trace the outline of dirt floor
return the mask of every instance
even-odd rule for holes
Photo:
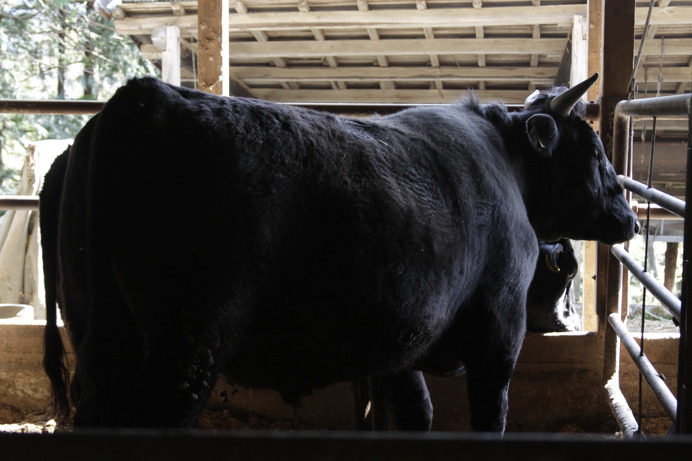
[[[199,421],[199,428],[211,430],[328,430],[325,428],[307,424],[296,419],[290,420],[270,420],[253,413],[243,414],[232,414],[228,409],[222,410],[208,410],[204,412]],[[0,406],[0,432],[27,433],[52,433],[56,430],[70,430],[68,427],[58,429],[55,421],[46,414],[27,414],[8,406]],[[642,425],[644,433],[650,436],[663,436],[670,430],[671,422],[668,418],[661,417],[659,418],[645,418]],[[573,424],[565,424],[558,432],[579,434],[596,433],[601,434],[608,431],[603,427],[586,428]],[[614,437],[618,437],[621,435],[615,432]]]
[[[253,413],[243,414],[231,414],[229,410],[206,410],[200,418],[198,425],[199,429],[220,430],[326,430],[326,428],[307,424],[296,419],[292,420],[272,420]],[[56,430],[69,430],[69,427],[62,427],[58,429],[56,422],[48,414],[32,413],[26,413],[8,406],[0,405],[0,432],[33,433],[52,433]]]

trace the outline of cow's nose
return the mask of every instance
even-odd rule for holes
[[[641,228],[639,220],[635,218],[634,221],[634,231],[635,235],[638,235],[640,232]]]

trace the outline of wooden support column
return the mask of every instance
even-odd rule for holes
[[[603,39],[602,35],[603,25],[603,0],[589,0],[587,13],[588,31],[588,76],[592,75],[597,72],[602,72],[602,63]],[[587,93],[587,99],[590,101],[598,101],[600,94],[600,78],[598,84],[592,86]],[[598,127],[593,128],[598,130]]]
[[[588,27],[587,18],[582,15],[575,15],[573,19],[573,24],[571,38],[572,42],[571,47],[570,85],[570,87],[587,79],[591,74],[588,73]],[[586,99],[586,94],[582,99]]]
[[[229,58],[229,0],[198,0],[198,88],[203,91],[223,95],[229,95],[230,79]]]
[[[675,275],[677,267],[677,263],[679,247],[679,242],[667,242],[665,254],[664,277],[664,285],[669,291],[673,292],[675,285]]]
[[[602,56],[600,126],[600,135],[605,147],[606,155],[612,160],[613,117],[615,106],[619,101],[627,99],[628,84],[633,70],[635,9],[635,3],[627,0],[602,0],[603,9],[602,36],[603,52]],[[610,252],[607,246],[599,244],[598,253],[599,277],[597,283],[597,306],[602,314],[601,321],[604,338],[604,379],[608,380],[618,375],[619,349],[619,341],[613,329],[606,326],[607,316],[612,313],[622,313],[621,306],[622,299],[619,287],[623,277],[623,270],[619,262]],[[613,165],[618,174],[626,174],[628,170],[628,159],[616,159]]]
[[[597,280],[598,268],[597,243],[593,241],[587,241],[584,245],[584,284],[583,317],[583,329],[587,331],[603,331],[602,313],[597,312],[597,305],[602,307],[603,303],[597,304]],[[602,35],[603,25],[603,0],[589,0],[587,13],[588,35],[588,70],[587,75],[592,75],[597,72],[602,73],[602,47],[603,39]],[[600,80],[587,91],[587,100],[592,101],[598,101],[600,94]],[[595,121],[591,123],[595,131],[599,132],[599,122]]]
[[[596,302],[597,247],[597,243],[593,241],[586,241],[584,245],[584,272],[583,327],[584,331],[599,331],[599,320],[600,314],[597,313]],[[587,62],[588,68],[587,75],[592,75],[597,72],[601,72],[602,52],[602,14],[603,4],[602,0],[589,0],[586,20],[588,31],[588,55]],[[587,91],[587,101],[598,101],[600,93],[600,80]],[[591,126],[598,132],[598,121],[593,121]]]

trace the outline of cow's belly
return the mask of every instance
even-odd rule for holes
[[[265,319],[247,333],[242,347],[233,354],[224,368],[224,374],[233,382],[251,387],[270,388],[278,391],[288,400],[332,383],[383,372],[416,368],[418,363],[438,340],[448,322],[443,314],[422,316],[416,319],[405,319],[396,315],[370,316],[362,315],[315,318],[310,321],[296,318],[292,321],[279,316],[271,321]]]

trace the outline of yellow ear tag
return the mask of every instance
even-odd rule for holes
[[[552,264],[552,263],[547,253],[544,256],[546,265],[550,271],[557,273],[558,273],[562,270],[557,266]]]

